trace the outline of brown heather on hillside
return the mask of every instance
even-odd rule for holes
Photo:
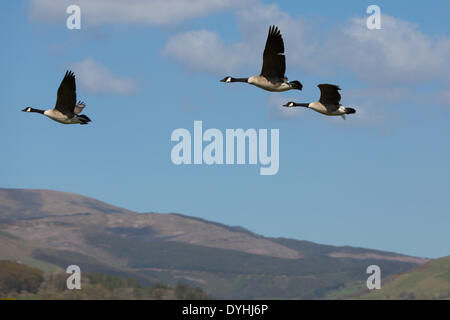
[[[70,264],[79,264],[86,272],[103,272],[135,278],[144,283],[165,282],[173,285],[180,280],[201,287],[218,298],[262,298],[267,297],[290,298],[302,298],[323,297],[327,291],[344,285],[349,281],[366,281],[365,268],[371,264],[380,264],[385,274],[394,274],[406,271],[427,261],[424,259],[370,249],[329,246],[291,239],[263,237],[239,227],[232,227],[196,218],[175,214],[139,213],[110,205],[94,199],[70,193],[42,190],[0,189],[0,259],[19,260],[30,265],[39,267],[46,271],[62,270]]]

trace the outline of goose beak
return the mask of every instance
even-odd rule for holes
[[[227,78],[223,78],[225,79],[220,80],[220,82],[226,82]]]

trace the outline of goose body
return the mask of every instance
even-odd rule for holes
[[[308,104],[308,108],[325,115],[334,116],[339,116],[343,115],[348,114],[348,108],[345,107],[341,105],[337,105],[331,104],[326,105],[318,101],[319,102],[313,102]]]
[[[43,114],[49,118],[57,122],[64,124],[88,124],[85,122],[90,122],[90,120],[87,116],[83,115],[79,115],[81,116],[75,114],[74,116],[70,117],[63,113],[55,109],[48,109],[50,110],[45,110]]]
[[[235,78],[228,76],[220,81],[227,83],[236,82],[242,82],[251,84],[265,90],[273,92],[284,92],[293,89],[302,90],[302,84],[298,81],[289,81],[285,75],[286,65],[284,51],[284,44],[283,39],[279,30],[276,26],[270,26],[263,57],[263,66],[260,75],[254,76],[247,78]]]
[[[268,80],[263,76],[253,76],[249,78],[248,79],[248,83],[258,87],[265,90],[273,92],[282,92],[287,91],[293,89],[293,88],[292,84],[287,81],[287,78],[285,82],[278,81],[272,82]]]
[[[321,96],[319,101],[314,102],[310,103],[301,103],[289,102],[283,106],[286,107],[305,107],[313,110],[319,113],[329,116],[342,116],[345,120],[345,115],[350,114],[356,113],[356,110],[352,108],[346,107],[340,104],[341,96],[339,92],[340,88],[338,86],[330,84],[319,84],[318,86],[321,92]]]
[[[79,114],[86,106],[84,102],[80,102],[76,103],[76,90],[75,77],[72,71],[67,71],[61,83],[57,93],[57,100],[54,109],[43,110],[30,107],[23,109],[24,112],[29,112],[40,113],[57,122],[64,124],[79,124],[83,125],[89,123],[91,120],[85,115],[81,115]]]

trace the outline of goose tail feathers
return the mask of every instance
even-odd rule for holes
[[[303,86],[299,81],[291,81],[290,84],[293,89],[302,90]]]

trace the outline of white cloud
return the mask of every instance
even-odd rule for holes
[[[328,60],[338,61],[341,66],[349,68],[365,81],[382,85],[420,83],[437,79],[450,82],[450,38],[446,37],[434,38],[420,31],[415,24],[383,14],[382,19],[382,30],[368,30],[365,19],[352,19],[337,35],[333,35],[324,47]]]
[[[172,24],[226,10],[234,11],[242,41],[231,43],[226,41],[216,32],[209,30],[195,30],[174,35],[169,38],[162,52],[191,70],[223,76],[230,75],[240,77],[260,73],[263,50],[269,24],[278,25],[285,40],[287,63],[287,76],[292,80],[302,81],[302,75],[317,77],[316,83],[331,82],[344,75],[350,79],[359,80],[361,89],[355,91],[369,93],[368,98],[384,104],[398,102],[417,104],[428,102],[449,106],[450,74],[450,38],[446,36],[434,37],[423,32],[413,23],[382,14],[382,30],[367,30],[365,18],[355,18],[333,25],[326,31],[321,27],[320,22],[292,16],[275,4],[264,4],[256,0],[150,0],[99,0],[95,1],[81,0],[30,0],[31,15],[38,19],[48,21],[62,20],[66,18],[65,9],[69,4],[79,4],[82,10],[82,21],[92,24],[117,23],[163,25]],[[117,93],[135,85],[128,79],[116,80],[122,84],[110,84]],[[355,94],[346,97],[368,104],[367,100]],[[98,88],[107,84],[87,85],[97,91],[106,91]],[[306,91],[311,84],[304,83]]]
[[[69,16],[65,13],[68,6],[74,4],[80,6],[82,17],[82,23],[97,25],[108,23],[147,24],[158,25],[175,24],[185,20],[207,15],[212,13],[241,7],[253,2],[255,0],[94,0],[30,0],[30,14],[34,19],[42,21],[60,21],[64,20]]]
[[[450,81],[450,38],[444,37],[435,39],[422,32],[414,24],[383,14],[382,19],[382,30],[368,30],[365,19],[355,18],[348,20],[346,24],[332,28],[328,33],[322,34],[303,18],[295,18],[284,12],[276,5],[259,4],[236,11],[242,38],[241,42],[226,45],[218,34],[207,30],[193,31],[173,36],[169,41],[164,52],[189,66],[199,66],[205,63],[205,57],[213,57],[208,67],[198,70],[216,72],[223,69],[223,63],[236,69],[251,62],[259,67],[269,24],[278,25],[285,40],[288,72],[296,67],[308,72],[323,73],[338,72],[342,70],[351,71],[362,80],[380,85],[391,84],[395,82],[421,83],[425,80],[442,79]],[[215,58],[230,55],[231,62]],[[200,51],[208,53],[201,55]]]
[[[76,63],[72,66],[77,78],[77,83],[89,92],[94,93],[99,93],[128,94],[135,92],[137,89],[133,80],[129,78],[121,78],[113,74],[109,69],[90,58]]]
[[[236,12],[243,41],[234,43],[227,43],[215,32],[207,30],[191,31],[171,36],[163,50],[163,54],[172,58],[190,69],[224,76],[234,73],[250,72],[252,74],[259,74],[262,64],[262,56],[269,26],[273,24],[279,27],[285,40],[285,48],[287,52],[288,75],[291,66],[296,64],[308,68],[312,67],[306,58],[315,48],[306,39],[307,24],[302,20],[293,18],[281,11],[277,5],[265,5],[260,4],[240,9]]]
[[[242,54],[248,50],[241,44],[233,44],[227,46],[217,33],[205,30],[193,31],[180,34],[170,37],[163,51],[164,56],[169,56],[181,63],[190,69],[218,74],[227,74],[237,69],[243,62],[247,60],[247,54]]]
[[[323,31],[319,23],[292,16],[284,12],[276,5],[259,4],[235,10],[242,41],[228,44],[216,33],[206,30],[188,32],[171,37],[164,50],[165,54],[186,66],[199,71],[225,75],[238,72],[237,76],[258,74],[261,66],[261,58],[268,27],[272,24],[278,25],[285,40],[287,75],[290,79],[302,81],[302,74],[318,78],[317,83],[334,82],[343,75],[352,79],[360,81],[360,88],[347,95],[343,102],[349,101],[353,104],[360,104],[368,115],[372,106],[392,106],[398,103],[420,105],[432,103],[450,106],[449,94],[450,90],[450,38],[446,36],[435,37],[422,32],[416,24],[382,14],[382,30],[369,30],[366,26],[366,18],[354,18]],[[282,110],[282,117],[291,114]],[[304,83],[306,91],[311,86]]]
[[[344,27],[333,39],[327,42],[325,46],[326,57],[322,57],[324,67],[331,68],[333,62],[337,62],[337,70],[344,70],[349,71],[365,84],[367,88],[359,91],[364,92],[370,91],[369,96],[379,104],[392,105],[403,102],[413,105],[430,105],[437,104],[450,106],[450,100],[445,99],[446,93],[450,91],[450,38],[445,36],[439,37],[433,37],[420,31],[415,24],[383,14],[382,19],[382,30],[369,30],[365,27],[366,19],[350,19],[348,27]]]
[[[238,10],[236,13],[243,38],[243,43],[253,55],[253,59],[260,68],[262,61],[262,56],[269,26],[274,25],[278,26],[284,39],[287,64],[287,75],[291,75],[294,67],[299,67],[305,70],[311,71],[314,67],[309,58],[315,54],[318,48],[310,26],[306,19],[299,17],[293,17],[280,9],[277,5],[273,4],[268,5],[264,4],[260,4]]]

